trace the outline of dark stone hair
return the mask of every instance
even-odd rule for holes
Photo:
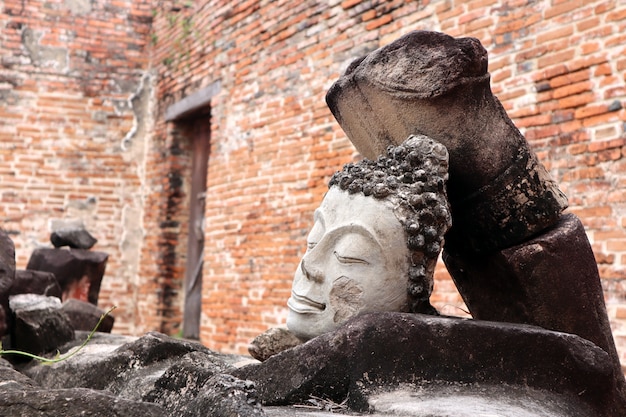
[[[451,217],[446,192],[446,182],[448,178],[448,153],[445,146],[423,135],[411,135],[405,142],[397,146],[389,146],[385,154],[380,156],[374,161],[365,159],[355,163],[346,164],[341,171],[335,173],[329,183],[329,187],[337,186],[351,194],[357,193],[392,202],[394,212],[406,232],[407,244],[410,253],[407,290],[410,311],[418,313],[437,314],[436,310],[430,305],[429,298],[433,288],[433,276],[438,256],[442,248],[444,235],[451,225]]]

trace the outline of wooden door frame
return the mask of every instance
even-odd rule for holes
[[[165,110],[164,117],[166,121],[195,128],[191,130],[195,132],[198,123],[203,123],[206,128],[203,143],[210,149],[210,118],[211,100],[221,92],[221,81],[217,80],[171,104]],[[202,251],[193,259],[187,254],[187,265],[183,285],[184,295],[183,322],[182,337],[199,340],[199,333],[202,304],[202,279],[203,260]],[[190,213],[188,249],[195,233]],[[190,212],[192,206],[194,195],[190,190]],[[206,188],[206,176],[208,172],[208,166],[204,171],[205,177],[205,190]],[[191,140],[197,135],[193,132]],[[207,163],[209,157],[207,152]],[[192,150],[194,146],[192,142]]]
[[[204,243],[204,217],[210,147],[210,113],[201,113],[188,122],[191,127],[191,162],[192,160],[189,199],[189,217],[186,270],[184,282],[183,336],[185,338],[199,340],[200,334],[200,320],[202,308],[202,278]]]

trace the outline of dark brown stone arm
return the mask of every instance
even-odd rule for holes
[[[566,198],[537,159],[523,136],[508,117],[501,105],[490,89],[487,68],[487,53],[478,40],[473,38],[455,38],[439,33],[418,31],[411,33],[355,62],[327,93],[327,103],[341,126],[357,149],[367,158],[375,159],[390,145],[398,145],[412,134],[423,134],[445,145],[450,156],[448,191],[454,223],[449,240],[464,251],[485,253],[516,244],[554,224],[567,204]]]

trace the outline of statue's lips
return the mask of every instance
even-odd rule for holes
[[[287,302],[288,307],[293,311],[297,313],[320,313],[324,311],[327,305],[317,302],[305,296],[299,295],[293,292]]]

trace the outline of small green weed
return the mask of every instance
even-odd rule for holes
[[[16,354],[34,359],[44,364],[51,364],[63,361],[73,356],[86,346],[93,336],[104,319],[106,317],[117,307],[113,306],[106,312],[102,314],[99,320],[93,330],[89,334],[85,341],[74,351],[65,355],[61,356],[58,351],[54,358],[48,358],[32,354],[27,352],[16,350],[3,350],[0,341],[0,355]]]

